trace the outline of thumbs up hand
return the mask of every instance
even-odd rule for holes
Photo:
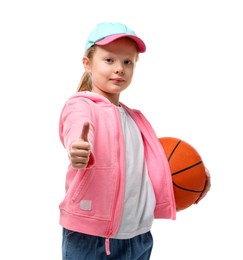
[[[87,121],[83,126],[82,132],[79,139],[77,141],[73,142],[70,152],[70,157],[71,163],[73,167],[79,169],[86,168],[87,165],[89,161],[90,153],[90,145],[88,141],[89,125],[89,124]]]

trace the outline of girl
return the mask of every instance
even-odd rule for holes
[[[119,101],[120,93],[130,85],[139,53],[145,52],[146,47],[143,41],[130,29],[123,24],[117,23],[100,23],[89,36],[85,48],[83,63],[85,71],[78,88],[78,92],[67,101],[60,116],[60,138],[69,155],[70,163],[66,177],[66,194],[64,199],[60,204],[60,223],[63,227],[63,237],[62,250],[63,260],[101,259],[149,259],[152,251],[153,241],[150,231],[154,218],[176,219],[176,209],[170,170],[165,154],[152,127],[140,111],[129,108]]]

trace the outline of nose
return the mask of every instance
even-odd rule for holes
[[[124,73],[124,69],[122,64],[120,63],[118,64],[117,65],[115,69],[115,73],[119,75],[123,75]]]

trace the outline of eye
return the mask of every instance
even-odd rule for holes
[[[130,60],[125,60],[124,63],[126,65],[131,65],[132,63],[132,61]]]
[[[110,58],[106,58],[105,61],[108,63],[112,63],[113,61],[114,60]]]

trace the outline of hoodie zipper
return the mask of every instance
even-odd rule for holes
[[[112,215],[110,225],[108,230],[107,235],[105,239],[105,246],[106,254],[109,255],[111,254],[110,247],[110,238],[113,234],[113,229],[114,223],[115,223],[117,227],[117,223],[121,221],[122,215],[122,211],[120,215],[120,220],[115,220],[115,212],[117,207],[118,189],[119,191],[118,187],[120,186],[120,180],[122,173],[124,176],[124,172],[125,162],[123,162],[123,173],[121,172],[121,167],[118,167],[118,168],[120,171],[118,174],[119,178],[118,177],[118,182],[116,186],[116,190],[114,202],[115,202],[113,206],[112,213]],[[116,119],[117,120],[119,121],[119,115],[120,117],[117,107],[115,111]],[[118,157],[120,157],[120,155],[121,151],[119,151]],[[123,203],[123,202],[124,201],[120,202]]]
[[[116,204],[115,202],[112,210],[112,215],[110,224],[105,240],[105,247],[106,255],[110,255],[111,254],[110,247],[110,237],[112,236],[113,232],[113,228],[115,220],[115,214]],[[119,186],[117,183],[115,198],[114,201],[117,201],[118,192],[118,188],[117,187]]]
[[[116,192],[114,201],[115,201],[112,211],[112,213],[110,225],[108,230],[107,235],[105,239],[105,246],[106,254],[109,255],[111,254],[110,249],[110,237],[112,236],[114,229],[113,231],[114,222],[117,226],[118,220],[115,220],[115,212],[117,204],[116,201],[117,203],[118,192],[118,188],[120,181],[121,180],[119,180],[116,187]],[[122,216],[122,212],[120,215]]]
[[[106,255],[110,255],[111,254],[110,249],[110,238],[112,233],[112,229],[111,228],[106,238],[105,239],[105,245]]]

